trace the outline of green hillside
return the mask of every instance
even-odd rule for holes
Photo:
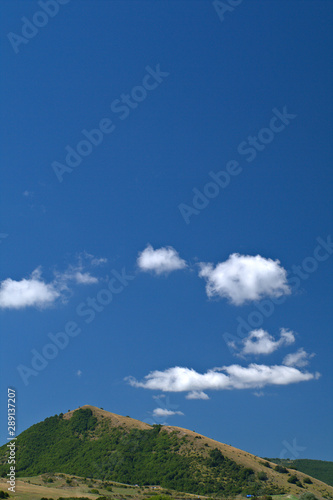
[[[299,459],[291,460],[285,459],[273,458],[268,460],[277,464],[280,464],[286,467],[295,469],[318,479],[328,484],[333,486],[333,462],[329,461],[314,460],[308,459]]]
[[[225,497],[234,497],[240,494],[265,495],[288,493],[299,494],[306,490],[315,493],[318,498],[333,499],[333,489],[313,479],[310,484],[306,483],[304,475],[285,469],[283,473],[274,469],[274,465],[243,451],[215,441],[188,430],[176,427],[156,425],[152,426],[128,417],[122,417],[97,408],[87,406],[71,412],[50,417],[24,431],[17,439],[16,465],[17,477],[30,477],[48,473],[59,473],[135,485],[158,485],[164,488],[195,494]],[[5,445],[0,448],[0,476],[4,478],[8,472],[7,455],[9,448]]]
[[[149,430],[116,428],[110,428],[107,421],[99,422],[90,409],[80,409],[75,411],[71,419],[64,419],[62,415],[53,416],[23,432],[17,440],[17,466],[18,476],[33,476],[50,471],[54,471],[88,477],[98,478],[132,484],[156,484],[177,490],[203,494],[212,493],[239,494],[243,491],[255,492],[268,490],[273,493],[272,487],[268,488],[256,477],[253,470],[239,466],[233,461],[223,456],[218,449],[209,450],[204,458],[188,452],[184,454],[179,453],[180,448],[186,444],[186,438],[179,439],[176,432],[170,433],[162,430],[160,426],[154,426]],[[7,472],[4,464],[0,469],[0,474]],[[0,451],[3,457],[6,447],[2,447]]]

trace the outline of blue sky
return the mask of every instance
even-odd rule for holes
[[[16,387],[18,433],[45,417],[87,404],[152,423],[165,423],[188,428],[261,456],[332,460],[332,236],[332,147],[332,40],[330,34],[332,3],[327,1],[250,1],[237,2],[185,1],[74,1],[42,2],[5,0],[1,3],[2,65],[8,75],[2,86],[1,281],[0,295],[1,341],[1,408],[6,408],[7,386]],[[7,439],[6,412],[2,413],[1,443]]]

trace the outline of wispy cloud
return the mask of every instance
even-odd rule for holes
[[[99,258],[94,256],[94,255],[87,253],[89,252],[84,251],[78,255],[78,259],[80,264],[83,265],[83,261],[85,260],[89,262],[94,267],[102,266],[108,262],[108,259],[104,257]]]
[[[255,395],[257,397],[263,397],[265,395],[263,391],[256,391],[252,394]]]
[[[183,269],[187,266],[185,260],[181,259],[178,253],[174,248],[169,246],[160,248],[155,250],[152,246],[148,244],[144,251],[139,253],[137,260],[137,264],[140,270],[146,272],[153,272],[157,275],[163,274],[167,274],[173,271]]]
[[[287,281],[287,272],[280,264],[280,260],[267,259],[259,255],[255,256],[243,255],[233,253],[225,262],[219,263],[214,267],[212,263],[199,263],[200,269],[199,276],[206,279],[206,292],[209,297],[217,296],[227,298],[235,305],[241,305],[248,301],[256,301],[261,299],[266,296],[275,297],[291,293]]]
[[[293,332],[283,328],[280,328],[280,338],[277,340],[265,330],[261,329],[254,330],[249,332],[247,337],[246,337],[240,341],[240,348],[239,355],[243,356],[250,355],[267,355],[272,353],[282,346],[291,344],[295,342],[295,337]],[[234,341],[227,344],[232,348],[237,349],[237,345]]]
[[[246,367],[234,364],[234,365],[210,369],[205,373],[201,374],[190,368],[176,366],[163,371],[153,371],[144,377],[144,381],[138,381],[133,377],[127,377],[126,379],[131,386],[153,390],[159,390],[165,392],[189,392],[188,396],[196,391],[213,390],[252,389],[262,388],[268,385],[286,385],[317,379],[320,375],[316,373],[303,372],[293,367],[282,365],[277,365],[269,366],[265,365],[251,364]]]
[[[83,252],[78,254],[76,258],[76,263],[69,265],[65,272],[56,272],[56,278],[58,282],[63,284],[65,289],[67,285],[71,281],[78,284],[87,285],[99,283],[99,279],[91,274],[91,272],[87,270],[92,267],[95,268],[104,264],[107,262],[107,258],[97,258],[87,252]]]
[[[288,366],[292,366],[301,367],[307,366],[309,364],[309,360],[315,356],[315,352],[310,354],[308,353],[302,348],[298,349],[295,353],[288,354],[284,359],[282,363]]]

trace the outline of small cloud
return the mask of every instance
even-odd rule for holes
[[[88,252],[85,251],[79,254],[79,260],[82,265],[82,261],[85,260],[90,261],[90,263],[93,267],[97,267],[107,263],[108,261],[108,259],[103,257],[99,258],[98,258],[93,255],[88,253]]]
[[[176,415],[183,415],[185,414],[179,411],[174,411],[162,408],[155,408],[153,411],[153,416],[156,417],[166,417]]]
[[[98,278],[95,277],[90,274],[89,272],[83,273],[79,271],[78,271],[74,274],[74,278],[77,284],[91,284],[98,283]]]
[[[309,354],[302,348],[299,349],[294,353],[293,353],[286,355],[283,361],[283,364],[287,366],[305,367],[309,364],[309,360],[315,356],[315,353]]]
[[[94,266],[94,267],[102,265],[107,263],[108,262],[107,258],[93,258],[91,261],[92,266]]]
[[[141,271],[148,272],[150,271],[155,273],[157,275],[163,274],[163,273],[167,274],[173,271],[183,269],[188,266],[184,260],[180,258],[178,252],[174,248],[170,247],[162,247],[158,249],[154,250],[152,246],[148,244],[145,250],[138,254],[137,263]]]
[[[247,337],[241,340],[241,345],[240,356],[253,355],[267,355],[272,353],[282,346],[285,345],[289,345],[295,342],[295,337],[293,332],[283,328],[280,328],[280,340],[275,340],[273,336],[266,331],[262,329],[253,330],[249,332]],[[236,343],[232,341],[227,344],[234,349],[237,349]]]
[[[22,196],[29,197],[33,197],[34,193],[31,191],[25,190],[22,194],[24,195]]]
[[[258,392],[254,392],[253,395],[257,397],[263,397],[265,395],[263,391],[256,391]]]
[[[82,371],[81,370],[77,370],[76,375],[77,377],[81,377],[82,373]]]
[[[235,254],[234,252],[225,262],[219,263],[214,267],[212,263],[199,263],[200,268],[199,277],[206,278],[206,292],[209,297],[217,296],[229,299],[230,302],[238,306],[243,304],[248,301],[257,301],[266,296],[273,297],[278,297],[282,295],[291,293],[290,289],[287,283],[287,272],[280,264],[280,260],[267,259],[259,255],[255,256]]]
[[[29,278],[24,278],[18,281],[10,278],[3,280],[0,284],[0,308],[5,309],[20,309],[33,306],[43,308],[47,307],[53,304],[60,295],[54,283],[47,283],[41,279],[41,268],[36,268]]]
[[[101,265],[107,261],[107,259],[101,258],[96,258],[92,255],[85,252],[81,252],[77,257],[77,263],[73,265],[69,265],[66,271],[56,273],[56,280],[61,284],[64,289],[68,288],[68,283],[71,282],[82,285],[89,285],[98,283],[99,279],[91,274],[88,270],[91,267],[96,267]]]
[[[206,400],[210,399],[208,395],[205,392],[201,391],[191,391],[186,395],[186,399],[197,399]]]

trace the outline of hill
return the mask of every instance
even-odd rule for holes
[[[295,460],[287,459],[274,458],[270,459],[267,459],[277,464],[280,464],[291,469],[295,469],[318,479],[332,486],[333,486],[333,462],[327,461],[307,459],[293,459]]]
[[[275,465],[241,450],[179,427],[155,425],[151,426],[140,421],[118,415],[88,405],[64,414],[56,415],[32,426],[17,437],[17,477],[34,476],[47,473],[60,473],[143,486],[152,485],[159,485],[164,488],[196,494],[234,497],[238,495],[254,494],[258,495],[285,493],[299,494],[305,491],[313,492],[319,498],[333,499],[333,488],[314,478],[306,480],[306,475],[301,472],[278,467],[275,471]],[[8,471],[6,455],[8,447],[5,445],[0,448],[0,476],[5,477]]]

